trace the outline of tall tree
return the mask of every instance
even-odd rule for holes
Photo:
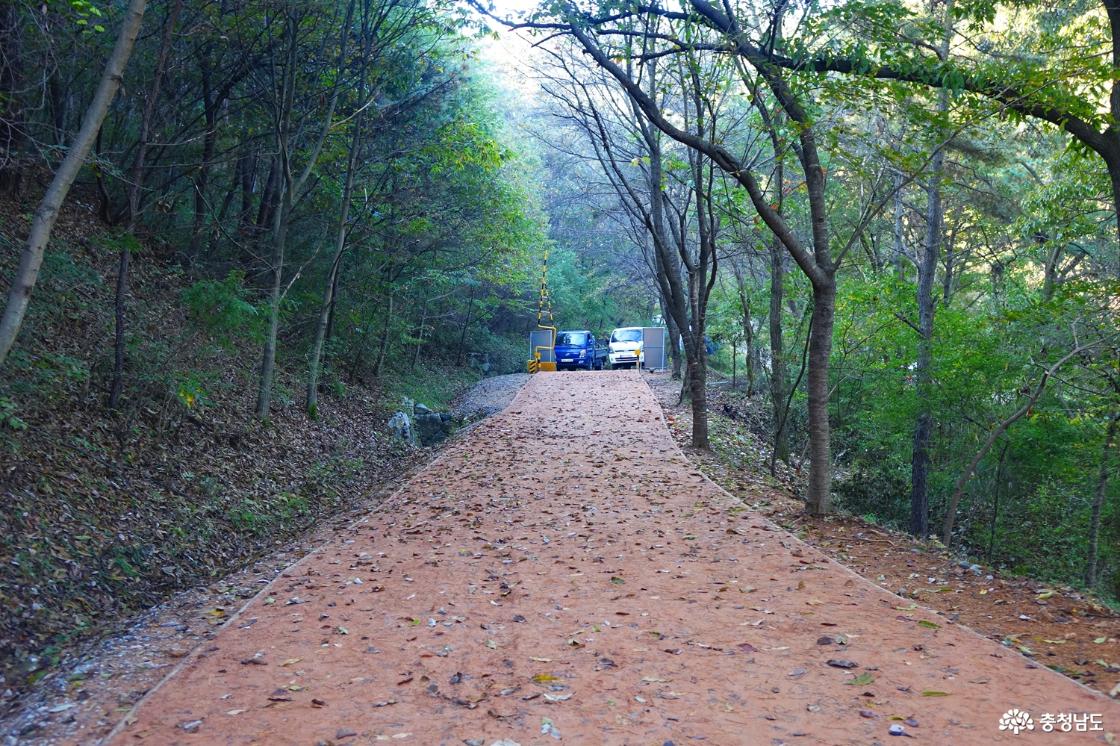
[[[119,30],[116,43],[107,62],[96,90],[87,108],[80,128],[35,212],[16,273],[12,281],[3,315],[0,319],[0,367],[4,364],[19,332],[43,260],[43,256],[62,205],[80,169],[93,146],[108,109],[120,86],[124,71],[141,27],[147,4],[146,0],[131,0]]]
[[[297,10],[291,6],[284,6],[279,22],[283,31],[284,60],[272,59],[271,67],[274,122],[273,128],[277,155],[276,165],[280,174],[277,205],[273,213],[271,232],[272,255],[270,265],[271,282],[268,303],[268,324],[262,351],[256,409],[257,418],[264,420],[269,415],[275,371],[281,304],[286,294],[284,284],[288,237],[295,204],[300,199],[316,167],[334,123],[334,115],[342,89],[355,0],[348,0],[338,33],[339,38],[334,69],[334,81],[329,86],[328,102],[323,112],[313,119],[308,132],[302,132],[295,119],[302,27],[311,15],[311,9]],[[309,139],[302,169],[297,174],[295,140],[302,133]]]

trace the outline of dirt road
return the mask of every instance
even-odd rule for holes
[[[1107,731],[1120,732],[1120,705],[856,576],[758,516],[742,512],[734,500],[700,476],[672,443],[651,392],[633,371],[536,375],[505,412],[479,425],[384,506],[288,570],[141,703],[118,730],[113,743],[348,744],[691,744],[868,744],[890,740],[892,728],[927,744],[1108,742]],[[1093,732],[1043,732],[1043,714],[1075,713]],[[1035,730],[1016,735],[997,729],[1001,715],[1013,707],[1031,713]]]

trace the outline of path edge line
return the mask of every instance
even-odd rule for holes
[[[770,526],[771,530],[783,533],[827,562],[871,588],[905,602],[917,603],[917,608],[931,615],[940,617],[953,626],[963,630],[999,650],[1008,652],[1026,662],[1034,664],[1036,670],[1042,670],[1064,682],[1072,684],[1099,701],[1114,704],[1116,700],[1024,655],[1020,651],[1000,644],[966,624],[949,620],[935,610],[919,603],[914,599],[906,599],[881,586],[824,553],[824,552],[745,504],[743,500],[733,495],[709,477],[699,465],[692,462],[673,436],[666,419],[664,409],[646,378],[641,378],[654,402],[657,414],[673,447],[686,462],[694,466],[703,479],[732,501],[747,508],[751,515]]]
[[[520,387],[514,397],[499,412],[470,424],[457,432],[435,457],[405,480],[383,500],[371,509],[349,523],[342,531],[349,531],[373,515],[391,507],[394,502],[411,484],[416,478],[425,473],[451,455],[469,433],[473,433],[482,422],[494,421],[505,414],[522,396],[534,379],[530,379]],[[128,726],[135,722],[138,711],[172,679],[200,658],[207,639],[199,643],[125,713],[120,718],[110,732],[96,741],[97,746],[107,746],[124,733]],[[277,573],[272,579],[250,598],[218,628],[211,640],[215,638],[240,619],[246,610],[269,591],[275,583],[314,555],[322,551],[331,541],[327,540],[312,549]]]

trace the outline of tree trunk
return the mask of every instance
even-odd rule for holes
[[[753,329],[745,335],[744,344],[744,360],[745,372],[747,380],[747,397],[754,397],[756,383],[756,370],[754,366],[755,360],[755,343]],[[750,323],[749,318],[746,322]]]
[[[905,266],[904,259],[905,253],[903,223],[904,208],[903,201],[903,176],[901,172],[896,170],[894,174],[893,217],[893,239],[892,262],[896,277],[900,281],[905,280]]]
[[[428,316],[428,305],[429,301],[425,300],[422,309],[422,314],[416,339],[416,345],[410,366],[410,370],[415,370],[419,362],[422,348],[424,341],[424,332],[427,324]]]
[[[933,336],[935,307],[933,293],[934,280],[940,256],[943,222],[941,182],[944,165],[944,149],[939,145],[932,155],[927,193],[927,220],[926,233],[918,266],[917,304],[919,317],[918,324],[919,343],[915,374],[918,412],[913,433],[912,458],[910,532],[920,538],[926,538],[929,532],[928,517],[929,509],[928,480],[930,464],[929,449],[933,426],[932,395]],[[952,0],[946,3],[946,31],[940,51],[942,59],[947,56],[951,30],[948,14],[951,10]],[[948,109],[948,91],[943,89],[938,92],[937,111],[943,115]]]
[[[462,367],[464,363],[465,351],[465,343],[468,331],[471,323],[474,303],[475,299],[475,289],[472,287],[465,320],[461,330],[456,363],[457,367]]]
[[[695,347],[688,363],[688,377],[690,401],[692,416],[692,439],[691,443],[694,448],[707,450],[710,446],[708,420],[706,389],[706,352],[702,335],[698,341],[693,343]]]
[[[104,70],[97,89],[85,113],[81,127],[35,213],[16,273],[12,281],[5,309],[0,321],[0,367],[4,364],[20,330],[52,230],[68,192],[95,140],[110,104],[120,86],[123,74],[142,24],[143,17],[147,4],[146,0],[131,0],[112,52]]]
[[[918,352],[915,371],[918,412],[913,433],[910,532],[923,539],[928,535],[928,477],[930,465],[930,442],[933,426],[932,394],[933,339],[935,306],[933,294],[934,279],[939,258],[942,228],[942,206],[940,182],[943,168],[943,151],[939,148],[932,158],[928,191],[927,228],[921,257],[918,266],[917,304],[918,308]],[[939,109],[947,104],[947,95],[943,90],[940,95]]]
[[[246,149],[237,162],[237,166],[240,170],[240,206],[238,228],[240,236],[247,240],[254,236],[255,232],[252,217],[252,207],[253,195],[256,189],[257,171],[258,158],[256,152]],[[241,138],[243,142],[249,139],[248,132],[243,132]]]
[[[1100,466],[1097,479],[1096,490],[1092,507],[1088,538],[1089,542],[1088,557],[1085,575],[1085,585],[1091,589],[1097,584],[1098,576],[1098,558],[1101,515],[1107,490],[1110,472],[1109,466],[1110,455],[1120,422],[1120,413],[1114,413],[1110,419],[1102,449]]]
[[[779,241],[775,237],[770,248],[770,282],[769,337],[771,361],[771,371],[769,385],[774,424],[773,456],[770,467],[771,474],[775,476],[777,459],[787,464],[790,458],[786,410],[786,403],[788,396],[788,373],[784,350],[782,317],[784,300],[784,281],[783,250]]]
[[[758,390],[758,378],[762,369],[762,364],[760,347],[758,342],[757,333],[754,339],[754,343],[750,352],[751,358],[749,363],[754,373],[755,381],[752,385],[751,393],[752,397]]]
[[[146,157],[150,141],[152,125],[162,88],[162,83],[174,31],[182,5],[182,0],[176,0],[169,10],[166,18],[152,81],[142,116],[137,149],[131,171],[127,205],[128,216],[127,235],[119,247],[118,273],[115,289],[115,303],[114,366],[107,407],[112,410],[118,409],[123,388],[124,369],[126,353],[126,337],[128,276],[132,246],[131,236],[134,232],[140,215],[141,192],[145,178]]]
[[[339,267],[345,246],[345,216],[348,212],[349,199],[347,194],[343,209],[342,228],[337,239],[336,250],[325,287],[312,348],[309,354],[309,369],[306,390],[306,411],[309,417],[316,419],[318,415],[318,385],[321,368],[322,352],[327,335]]]
[[[732,372],[733,376],[732,381],[732,387],[733,389],[737,388],[737,359],[738,353],[736,340],[733,339],[731,343],[731,348]]]
[[[750,303],[745,291],[744,280],[738,267],[734,267],[742,317],[745,351],[745,370],[748,384],[747,389],[747,397],[752,397],[755,392],[757,370],[755,366],[756,356],[756,344]]]
[[[379,344],[378,354],[374,365],[373,372],[373,377],[380,377],[382,373],[383,367],[387,354],[394,303],[394,295],[391,290],[389,295],[384,324],[381,337]]]
[[[284,215],[287,209],[288,196],[283,196],[280,204],[274,209],[273,251],[271,273],[272,280],[269,295],[269,320],[263,347],[257,398],[255,412],[258,419],[263,420],[267,418],[270,410],[271,396],[275,373],[275,363],[278,334],[282,284],[288,225],[288,221]]]
[[[989,564],[993,561],[995,540],[997,531],[999,514],[999,502],[1004,468],[1006,460],[1006,456],[1009,449],[1009,444],[1005,443],[1001,451],[997,466],[995,480],[993,487],[993,508],[991,520],[989,528],[989,537],[986,558]]]
[[[1110,179],[1117,231],[1118,244],[1117,245],[1115,255],[1114,277],[1120,278],[1120,144],[1118,144],[1115,149],[1118,153],[1115,157],[1106,161]]]
[[[334,274],[333,287],[332,287],[325,334],[325,342],[330,342],[334,334],[334,328],[338,298],[338,292],[339,278],[342,266],[341,261]]]
[[[956,255],[954,247],[954,235],[950,231],[942,240],[943,246],[944,262],[943,260],[944,272],[942,279],[942,285],[941,302],[943,307],[947,307],[952,297],[953,291],[953,284],[956,267]],[[944,213],[942,216],[942,229],[944,235]]]
[[[269,308],[269,326],[263,347],[256,410],[257,418],[263,420],[268,416],[274,379],[280,307],[287,290],[282,288],[288,228],[294,205],[313,172],[333,124],[334,114],[342,85],[340,81],[347,58],[346,52],[351,34],[351,21],[355,0],[350,0],[340,32],[340,49],[331,96],[318,135],[310,144],[305,161],[298,177],[293,172],[291,138],[296,84],[295,70],[298,60],[298,42],[299,28],[302,18],[296,16],[294,7],[287,7],[285,23],[288,46],[286,52],[282,83],[273,102],[276,107],[275,133],[281,177],[280,182],[280,199],[275,211],[276,216],[273,222],[273,238],[272,280]]]
[[[22,73],[27,61],[21,45],[21,28],[19,7],[14,3],[4,3],[0,10],[0,194],[18,198],[23,178],[23,167],[15,155],[25,139],[20,126],[24,117],[19,92],[23,84]]]
[[[217,138],[217,117],[218,101],[212,101],[210,79],[211,71],[207,59],[203,59],[200,72],[202,85],[202,101],[206,126],[200,163],[194,180],[194,209],[188,253],[189,263],[192,268],[201,250],[203,230],[207,208],[206,195],[209,183],[210,166],[214,156]],[[244,158],[239,156],[236,161],[232,186],[228,194],[226,204],[230,201],[240,177]]]
[[[274,157],[270,160],[269,171],[265,182],[257,212],[256,223],[256,233],[263,233],[268,225],[272,224],[274,212],[277,208],[278,198],[281,188],[282,178],[279,171],[279,157]]]
[[[335,239],[335,248],[321,306],[313,344],[309,357],[309,368],[306,392],[306,412],[313,420],[318,416],[318,383],[321,370],[321,360],[323,347],[327,334],[333,307],[338,275],[349,232],[349,218],[362,134],[362,117],[360,112],[354,124],[340,208],[339,221]]]
[[[810,445],[810,463],[808,512],[813,515],[824,515],[830,511],[831,485],[830,429],[828,407],[830,390],[828,373],[834,322],[836,288],[834,279],[830,277],[830,282],[814,284],[813,291],[814,308],[811,316],[808,368],[808,425]]]
[[[667,313],[666,318],[669,336],[670,352],[672,364],[671,380],[681,380],[682,376],[682,367],[681,336],[680,329],[672,315]]]
[[[131,241],[122,240],[118,260],[118,269],[115,287],[114,316],[115,325],[114,344],[114,366],[107,406],[111,410],[118,409],[123,388],[123,376],[126,347],[126,308],[127,282],[131,250]]]

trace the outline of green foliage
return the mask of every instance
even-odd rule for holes
[[[184,290],[182,295],[184,304],[193,322],[222,345],[230,347],[237,338],[247,337],[251,340],[259,338],[262,329],[259,310],[249,299],[249,293],[244,284],[244,272],[232,269],[223,280],[201,280]]]
[[[460,368],[437,366],[429,366],[422,369],[390,374],[386,378],[387,400],[392,407],[404,397],[425,405],[434,410],[444,411],[449,409],[455,397],[480,378],[479,372],[468,368]]]
[[[143,246],[134,234],[123,231],[111,231],[96,236],[94,242],[98,248],[113,256],[118,255],[121,250],[125,250],[132,254],[138,254],[143,250]]]
[[[1095,490],[1103,434],[1101,412],[1083,389],[1094,377],[1091,365],[1067,369],[1028,416],[1007,432],[971,482],[958,520],[964,545],[995,564],[1038,577],[1076,583],[1085,565],[1090,501]],[[934,348],[935,365],[931,407],[938,421],[931,481],[932,523],[938,525],[957,476],[989,430],[1022,402],[1025,393],[1036,384],[1043,361],[1072,345],[1068,326],[1094,317],[1092,296],[1069,285],[1048,301],[1021,276],[1010,278],[999,305],[956,304],[938,309]],[[916,354],[916,334],[895,316],[913,316],[913,302],[902,285],[846,281],[837,314],[849,322],[838,325],[834,424],[850,455],[837,486],[840,506],[856,513],[871,512],[890,525],[906,527],[909,513],[909,452],[917,401],[910,368]],[[1115,562],[1113,550],[1105,548],[1101,556],[1105,563]]]
[[[5,427],[11,430],[25,430],[28,424],[18,416],[18,407],[9,397],[0,397],[0,426]]]
[[[310,502],[306,497],[291,493],[281,493],[276,498],[265,501],[250,499],[242,499],[228,509],[226,517],[232,527],[239,532],[257,535],[277,530],[277,526],[301,520],[311,514]]]
[[[207,401],[207,393],[201,377],[197,373],[181,372],[176,375],[176,379],[174,387],[175,395],[182,406],[189,410],[204,407]]]
[[[565,248],[559,248],[551,253],[549,259],[549,284],[554,314],[559,325],[566,328],[588,329],[598,334],[608,334],[612,328],[642,321],[651,316],[648,305],[643,308],[642,303],[648,296],[648,290],[642,281],[620,277],[611,266],[596,261],[594,257]]]
[[[75,25],[82,29],[90,29],[97,33],[104,33],[105,27],[97,21],[105,16],[99,6],[90,0],[50,0],[46,5],[55,6],[54,10],[61,10],[68,13]]]

